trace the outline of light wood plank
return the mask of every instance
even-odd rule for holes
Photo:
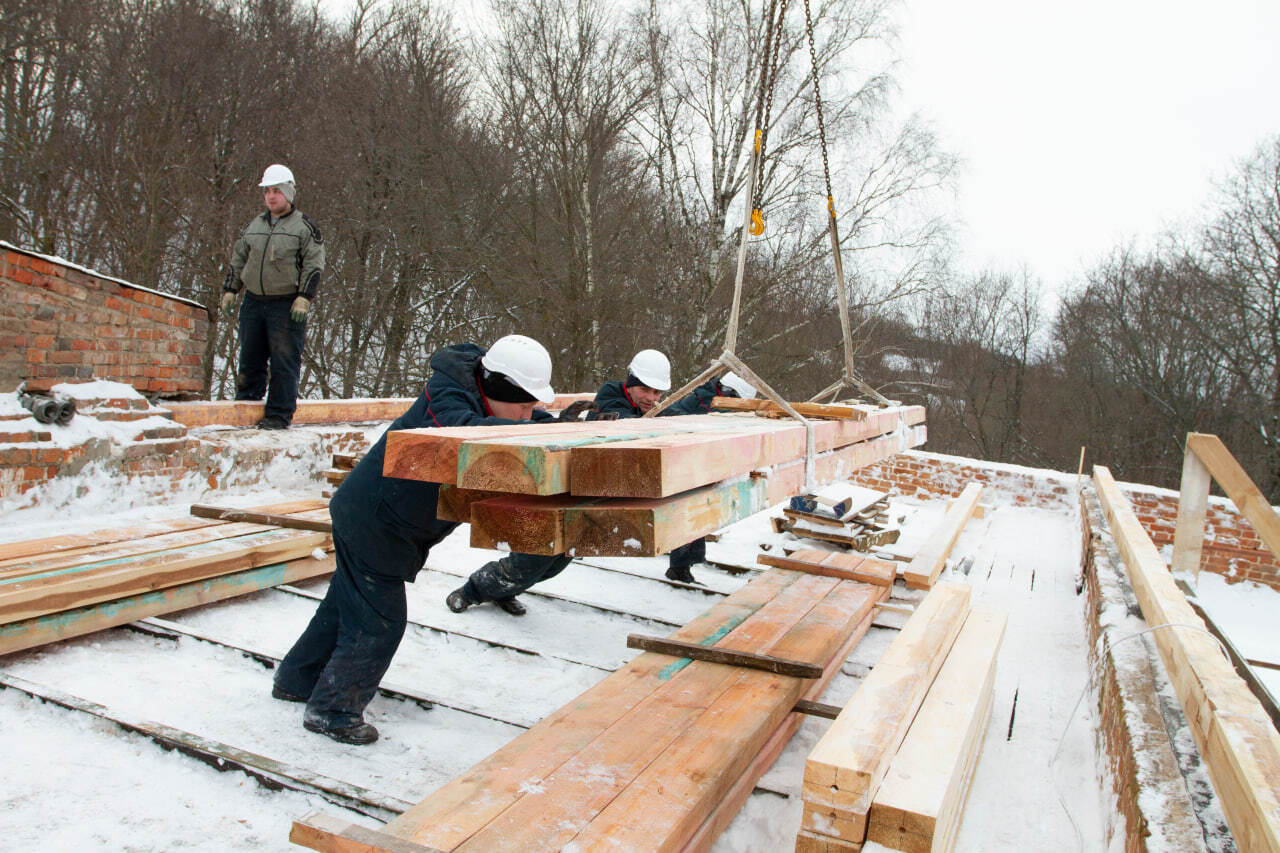
[[[180,611],[188,608],[330,573],[335,570],[335,558],[331,554],[322,560],[306,557],[138,594],[104,603],[71,609],[0,625],[0,655],[91,633],[149,617]]]
[[[1190,433],[1187,438],[1187,447],[1192,450],[1237,508],[1248,520],[1272,554],[1280,557],[1280,518],[1261,492],[1218,437],[1210,434]]]
[[[885,587],[892,587],[896,576],[896,568],[893,564],[860,555],[806,549],[781,557],[762,553],[757,558],[757,562],[764,565],[838,577]]]
[[[1179,504],[1174,539],[1172,559],[1172,569],[1175,574],[1186,573],[1197,579],[1200,565],[1204,536],[1204,525],[1211,483],[1210,472],[1197,456],[1191,444],[1185,447],[1180,487]]]
[[[935,585],[865,679],[844,710],[813,749],[805,763],[803,799],[814,808],[812,822],[807,816],[803,828],[823,835],[840,820],[852,823],[838,836],[846,841],[862,842],[865,837],[865,822],[873,797],[916,712],[960,630],[969,606],[970,588],[965,585],[946,582]]]
[[[997,659],[1007,619],[1004,614],[991,608],[973,607],[908,730],[873,800],[869,816],[868,839],[906,853],[940,853],[953,833],[952,820],[958,825],[959,811],[983,737],[993,691]]]
[[[1147,624],[1177,626],[1154,631],[1152,636],[1206,765],[1229,825],[1240,849],[1280,852],[1280,737],[1260,704],[1237,674],[1183,595],[1107,468],[1095,465],[1094,482]],[[1215,478],[1231,469],[1214,455],[1214,442],[1205,442],[1195,450]],[[1236,480],[1230,488],[1239,492],[1242,484]]]
[[[927,589],[933,587],[965,525],[973,515],[982,491],[981,483],[969,483],[948,509],[940,526],[930,537],[904,571],[904,578],[908,587],[914,589]]]

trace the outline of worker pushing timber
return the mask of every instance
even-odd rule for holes
[[[344,480],[329,503],[337,568],[312,620],[281,663],[275,675],[272,694],[276,699],[306,703],[303,727],[343,743],[368,744],[378,739],[377,730],[362,717],[398,647],[407,624],[405,583],[414,580],[431,549],[459,525],[436,519],[440,484],[383,476],[387,432],[414,428],[547,422],[557,419],[534,405],[553,403],[551,356],[536,340],[520,335],[507,335],[486,349],[469,342],[447,347],[430,357],[432,374],[420,397],[390,427]],[[570,560],[565,554],[548,557],[512,553],[479,571],[501,578],[511,571],[532,582],[558,574]],[[478,588],[473,603],[491,600],[510,612],[524,612],[513,596],[522,589],[497,584]],[[563,411],[562,418],[575,419],[589,403],[583,401]]]
[[[630,362],[626,379],[604,383],[595,396],[595,406],[602,413],[613,413],[622,418],[639,418],[659,404],[663,393],[671,389],[670,362],[659,350],[646,349],[637,353]],[[755,388],[730,371],[718,379],[713,377],[661,412],[657,416],[675,416],[713,412],[711,402],[715,396],[754,397]],[[691,584],[698,583],[691,571],[692,566],[705,562],[705,538],[700,538],[674,550],[669,555],[668,579]]]

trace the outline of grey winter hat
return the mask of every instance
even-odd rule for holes
[[[292,182],[284,182],[276,185],[289,202],[291,205],[294,201],[296,192],[296,185]]]

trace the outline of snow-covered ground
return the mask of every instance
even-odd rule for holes
[[[409,586],[411,626],[385,680],[439,700],[433,708],[379,694],[366,713],[383,737],[371,747],[343,746],[302,730],[300,707],[270,699],[270,670],[253,655],[183,636],[156,636],[120,628],[0,659],[0,671],[138,718],[181,729],[381,794],[389,801],[414,803],[637,654],[625,647],[627,633],[666,634],[750,579],[751,573],[699,566],[707,591],[681,589],[661,581],[665,559],[584,559],[524,596],[530,614],[519,620],[486,605],[455,615],[442,605],[445,594],[495,553],[470,548],[465,525],[434,549],[418,582]],[[973,601],[1002,608],[1010,617],[999,662],[992,715],[956,847],[960,851],[1100,851],[1112,815],[1095,749],[1089,700],[1076,704],[1087,682],[1083,604],[1075,591],[1080,534],[1074,513],[999,505],[969,524],[953,552],[953,565],[970,556],[967,573],[948,569],[949,578],[973,585]],[[316,809],[369,825],[375,822],[306,793],[268,790],[239,772],[224,772],[83,713],[40,702],[14,690],[0,690],[0,761],[7,783],[0,797],[0,850],[287,850],[290,821]],[[0,542],[36,538],[183,515],[195,501],[244,506],[320,495],[308,469],[275,479],[278,491],[243,494],[182,492],[164,506],[147,505],[126,492],[115,497],[115,511],[79,516],[34,506],[0,516]],[[804,759],[830,722],[809,717],[716,846],[717,851],[792,850],[801,810],[799,792]],[[286,652],[314,610],[313,598],[275,589],[163,618],[269,657]],[[1280,646],[1276,593],[1201,575],[1199,598],[1247,655],[1265,658]],[[767,511],[735,525],[707,548],[712,561],[751,568],[762,544],[776,549],[787,535],[773,533]],[[896,632],[873,626],[822,699],[843,705]],[[903,538],[890,550],[909,555],[941,518],[946,502],[893,501],[890,518],[902,520]],[[322,581],[298,585],[313,595],[324,592]],[[919,597],[898,587],[896,597]]]

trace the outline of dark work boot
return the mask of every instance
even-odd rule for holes
[[[494,604],[504,611],[514,616],[521,616],[525,615],[527,611],[524,605],[518,600],[516,596],[511,596],[505,598],[495,599]]]
[[[256,428],[260,430],[281,430],[288,429],[290,424],[281,418],[273,416],[265,416],[256,423]]]
[[[666,571],[665,575],[669,580],[696,585],[701,585],[693,576],[688,566],[672,566]]]
[[[271,694],[274,699],[290,702],[303,703],[307,702],[309,697],[291,693],[282,689],[277,685],[273,685]]]
[[[370,724],[362,722],[348,727],[328,729],[314,722],[304,720],[304,726],[307,730],[322,734],[340,743],[359,745],[366,745],[375,742],[379,736],[376,728]]]
[[[481,602],[469,595],[465,585],[448,594],[446,598],[446,604],[452,612],[459,613],[464,611],[470,607]]]

